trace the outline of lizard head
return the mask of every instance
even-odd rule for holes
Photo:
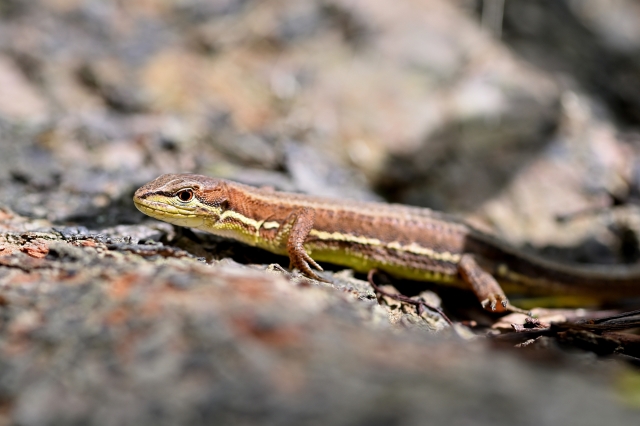
[[[136,208],[151,217],[177,225],[197,228],[202,226],[207,221],[216,222],[226,208],[228,201],[228,190],[226,181],[193,174],[165,174],[139,188],[135,193],[133,199]]]

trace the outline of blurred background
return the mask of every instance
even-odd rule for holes
[[[530,246],[561,259],[606,263],[635,262],[638,258],[638,217],[635,205],[640,191],[640,2],[636,0],[146,0],[0,0],[0,205],[20,216],[50,224],[82,226],[95,231],[139,224],[146,220],[130,203],[134,189],[164,172],[194,172],[323,196],[389,201],[430,207],[458,214],[520,246]],[[419,408],[413,417],[354,417],[354,424],[420,424]],[[404,396],[411,408],[427,400],[436,412],[440,404],[429,396]],[[50,404],[35,418],[23,413],[20,424],[45,424]],[[370,381],[364,380],[346,393],[354,396],[370,383],[386,383],[386,376]],[[16,388],[6,384],[6,399],[14,401]],[[38,390],[29,402],[57,392]],[[500,422],[500,416],[487,415],[478,422]],[[321,400],[320,407],[335,407],[336,400]],[[257,417],[228,417],[241,420],[250,425]],[[600,409],[600,415],[617,416],[619,412]],[[460,420],[473,418],[474,404]],[[553,419],[536,419],[535,424],[554,424]],[[341,341],[348,349],[352,337],[348,334]],[[555,410],[571,421],[573,413]],[[364,413],[374,397],[358,408]],[[471,394],[482,387],[462,387]],[[415,350],[416,366],[423,352]],[[72,423],[80,417],[59,417]],[[407,383],[394,377],[397,388]],[[522,379],[539,392],[546,390]],[[537,373],[524,372],[533,382]],[[162,393],[154,403],[170,397]],[[543,398],[537,407],[551,403]],[[474,376],[481,383],[490,378]]]
[[[477,215],[516,242],[551,243],[560,231],[548,219],[607,204],[611,193],[624,197],[636,183],[637,122],[640,117],[639,53],[640,7],[636,1],[400,1],[320,1],[180,0],[173,1],[5,0],[0,3],[0,183],[0,197],[17,212],[58,221],[84,221],[90,226],[140,221],[129,200],[134,188],[164,172],[190,171],[323,195],[376,198]]]
[[[592,225],[555,226],[554,217],[609,205],[611,194],[622,197],[634,192],[640,173],[636,164],[640,94],[639,83],[640,7],[636,1],[444,1],[272,0],[171,0],[119,1],[63,0],[2,0],[0,10],[0,198],[18,213],[60,222],[75,221],[94,227],[141,221],[129,202],[133,189],[161,173],[190,171],[321,195],[390,200],[472,215],[520,245],[527,241],[539,246],[573,244],[585,237]]]

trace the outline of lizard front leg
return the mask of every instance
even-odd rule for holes
[[[292,211],[286,219],[283,226],[279,232],[278,240],[286,236],[286,247],[290,260],[290,268],[297,268],[307,277],[326,282],[326,280],[316,274],[311,268],[312,267],[320,271],[324,271],[310,256],[306,251],[304,247],[304,243],[309,233],[313,227],[315,216],[315,211],[310,208],[303,208]]]

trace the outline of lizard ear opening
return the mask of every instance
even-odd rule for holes
[[[226,184],[222,181],[218,181],[211,185],[207,185],[202,187],[200,191],[198,191],[198,197],[200,201],[211,206],[221,207],[224,211],[228,206],[228,201],[229,197],[228,188]]]

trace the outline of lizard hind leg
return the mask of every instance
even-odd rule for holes
[[[463,280],[469,285],[480,301],[483,308],[493,312],[503,312],[511,310],[506,295],[494,277],[481,268],[474,256],[465,253],[461,258],[458,266],[458,270]]]

